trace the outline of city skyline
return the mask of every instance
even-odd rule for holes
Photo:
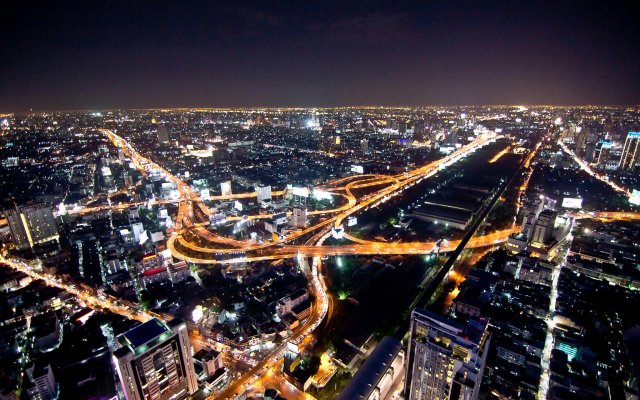
[[[0,400],[505,400],[640,399],[640,114],[640,24],[632,1],[587,2],[575,0],[411,0],[65,1],[12,2],[2,7],[0,81]]]
[[[0,95],[0,112],[128,108],[276,106],[420,105],[491,104],[639,104],[640,83],[636,76],[640,33],[629,1],[603,4],[570,2],[515,3],[502,1],[481,5],[471,2],[398,3],[385,1],[313,3],[295,4],[286,1],[266,2],[183,4],[140,2],[134,3],[103,3],[97,9],[77,1],[36,6],[14,3],[6,9],[7,21],[1,28],[4,62],[0,67],[3,83]]]

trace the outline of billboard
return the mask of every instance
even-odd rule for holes
[[[357,217],[349,217],[347,220],[347,226],[349,226],[349,227],[357,225]]]
[[[241,211],[243,210],[243,206],[242,203],[241,203],[237,200],[235,200],[234,203],[234,208],[239,211]]]
[[[296,186],[292,187],[292,191],[293,195],[299,196],[302,197],[309,197],[309,188],[307,187],[294,187]]]
[[[633,189],[632,193],[629,199],[629,202],[634,205],[640,205],[640,190]]]
[[[582,209],[582,203],[583,199],[581,198],[574,198],[564,197],[562,203],[562,207],[566,208],[577,209]]]
[[[363,166],[355,165],[351,165],[351,172],[359,173],[360,174],[364,173],[364,169]]]
[[[332,237],[335,239],[342,239],[344,236],[344,229],[341,225],[341,227],[336,227],[332,228]]]
[[[328,192],[314,187],[313,194],[314,199],[319,200],[332,200],[332,195]]]

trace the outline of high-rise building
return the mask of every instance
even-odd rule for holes
[[[152,319],[119,336],[117,340],[119,348],[113,353],[113,359],[126,400],[164,400],[185,398],[198,390],[197,376],[195,371],[187,329],[185,322],[179,319],[174,319],[166,324],[157,319]]]
[[[160,143],[168,143],[169,141],[169,136],[167,127],[164,125],[159,125],[157,129],[157,135],[159,144]]]
[[[363,139],[360,141],[361,151],[365,153],[368,152],[369,148],[369,143],[367,139]]]
[[[35,205],[18,207],[14,210],[10,210],[6,211],[7,220],[16,249],[22,250],[34,247],[36,245],[59,239],[58,228],[53,213],[52,208],[43,204],[37,204]]]
[[[260,184],[255,187],[257,199],[258,202],[267,201],[271,201],[272,197],[272,190],[270,185],[264,185]]]
[[[29,377],[30,383],[26,389],[28,395],[31,400],[51,400],[56,399],[58,395],[57,386],[50,364],[43,364],[36,362],[30,367],[26,369],[27,375]]]
[[[307,219],[307,209],[302,207],[294,207],[292,211],[292,215],[290,221],[290,226],[297,228],[302,228],[306,227]]]
[[[221,193],[223,196],[227,196],[232,194],[231,183],[231,181],[223,181],[225,182],[221,182]]]
[[[619,169],[622,170],[628,171],[634,168],[639,161],[640,163],[640,132],[629,132],[626,139],[621,157],[619,164]]]
[[[608,159],[612,145],[612,143],[608,140],[601,140],[596,143],[594,153],[593,159],[593,163],[597,166],[601,166],[601,165],[605,164]]]
[[[405,390],[405,398],[409,400],[456,400],[460,399],[469,400],[477,399],[485,364],[490,337],[485,320],[473,320],[465,327],[453,321],[422,309],[416,309],[412,312],[406,369]]]
[[[543,244],[546,244],[552,236],[554,225],[557,214],[554,210],[546,209],[540,213],[532,228],[531,241]]]

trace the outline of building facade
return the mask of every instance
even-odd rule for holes
[[[119,336],[117,342],[119,347],[113,354],[113,359],[126,400],[169,400],[186,398],[198,390],[197,376],[195,371],[187,329],[185,322],[179,319],[174,319],[166,324],[156,319],[152,319]]]
[[[626,171],[632,170],[640,160],[640,132],[629,132],[626,139],[621,157],[619,164],[619,169]]]
[[[470,400],[477,399],[485,364],[490,336],[487,330],[487,322],[483,320],[472,320],[466,328],[448,319],[421,309],[417,309],[412,312],[406,369],[405,388],[405,398],[409,400]]]
[[[16,249],[21,250],[32,248],[36,245],[59,239],[58,228],[53,213],[52,208],[43,204],[37,204],[28,206],[18,207],[14,210],[8,210],[6,213],[8,223]]]

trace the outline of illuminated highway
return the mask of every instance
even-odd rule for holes
[[[608,176],[604,174],[601,174],[595,171],[584,161],[580,158],[561,141],[557,142],[565,152],[571,156],[574,160],[580,167],[585,172],[606,184],[616,191],[624,194],[628,197],[631,197],[631,192],[627,189],[621,186],[610,180]]]
[[[344,191],[347,203],[335,209],[316,212],[334,215],[307,228],[295,231],[283,238],[264,244],[260,244],[225,238],[199,226],[195,230],[199,238],[205,240],[207,244],[189,242],[185,234],[194,231],[193,224],[177,231],[168,240],[167,245],[175,258],[201,264],[232,263],[273,259],[289,257],[309,251],[311,255],[356,254],[374,254],[382,252],[376,243],[368,246],[343,246],[342,250],[332,247],[321,251],[315,246],[311,248],[284,244],[329,226],[340,228],[347,217],[361,210],[379,205],[420,180],[431,176],[499,137],[493,131],[482,135],[474,141],[443,158],[411,171],[394,176],[376,175],[360,175],[337,179],[322,189],[335,195],[337,191]],[[403,244],[402,247],[390,248],[388,254],[407,252],[411,254],[423,254],[432,250],[433,243],[421,244]],[[236,254],[240,251],[244,252],[263,251],[269,249],[269,255],[256,254],[249,257],[245,255],[217,261],[212,255],[217,254]],[[375,192],[357,199],[352,189],[380,185],[388,185]],[[216,243],[229,245],[235,248],[216,247]],[[183,212],[177,219],[186,219]],[[336,187],[336,185],[347,182],[344,186]],[[188,250],[190,254],[185,254],[182,250]],[[181,202],[181,210],[186,202]]]
[[[284,237],[269,243],[261,243],[224,237],[207,229],[208,219],[198,222],[194,210],[207,217],[213,213],[189,185],[140,154],[122,138],[109,130],[103,131],[116,146],[122,149],[140,171],[146,173],[159,172],[177,187],[180,198],[176,200],[157,200],[141,203],[129,203],[72,210],[75,214],[124,209],[134,204],[161,204],[175,202],[180,204],[175,228],[166,243],[175,258],[198,264],[228,264],[287,258],[296,258],[309,279],[311,292],[315,300],[310,317],[284,342],[278,345],[245,374],[231,384],[229,388],[214,398],[233,398],[253,387],[272,387],[278,382],[277,388],[293,398],[309,398],[306,394],[288,387],[277,368],[289,344],[300,345],[332,312],[332,301],[322,275],[322,257],[343,255],[416,254],[430,254],[436,250],[437,241],[392,243],[370,241],[343,234],[354,243],[336,246],[325,246],[324,241],[331,236],[332,229],[342,227],[344,220],[353,214],[385,202],[405,189],[445,168],[499,137],[493,132],[484,134],[474,141],[441,159],[414,170],[393,176],[369,174],[357,175],[337,179],[320,188],[343,201],[334,209],[310,211],[309,215],[328,216],[311,226],[295,231]],[[92,307],[106,309],[129,318],[145,321],[153,317],[163,317],[147,312],[140,312],[135,305],[130,305],[112,297],[94,294],[71,283],[63,282],[60,278],[41,272],[38,266],[1,256],[0,261],[37,279],[42,279],[50,285],[62,288]],[[518,226],[471,238],[466,247],[477,248],[493,246],[504,242],[510,234],[520,231]],[[573,213],[575,219],[631,220],[640,219],[640,213],[618,212]],[[257,195],[253,192],[221,196],[212,196],[211,200],[223,200],[251,198]],[[460,240],[443,240],[438,248],[440,252],[452,251],[458,247]],[[382,187],[359,198],[353,193],[354,189],[378,186]],[[227,217],[232,220],[271,218],[269,213],[242,217]],[[230,258],[217,260],[214,255],[227,254]],[[508,152],[506,148],[495,156],[495,161]],[[306,239],[305,244],[291,244],[295,239]],[[286,192],[274,191],[274,196],[282,196]],[[527,168],[535,151],[529,155],[526,164]],[[212,345],[199,339],[200,346]],[[204,244],[189,241],[196,237]],[[218,247],[221,243],[229,247]],[[526,178],[523,188],[529,182]]]
[[[105,309],[120,315],[143,322],[147,321],[157,315],[139,311],[134,305],[129,305],[125,302],[111,296],[105,295],[95,295],[85,288],[79,285],[63,281],[60,277],[42,272],[38,262],[30,264],[22,260],[12,258],[8,258],[4,255],[0,254],[0,264],[8,266],[18,271],[25,273],[35,280],[42,280],[49,286],[60,288],[73,295],[88,306],[95,309]]]

